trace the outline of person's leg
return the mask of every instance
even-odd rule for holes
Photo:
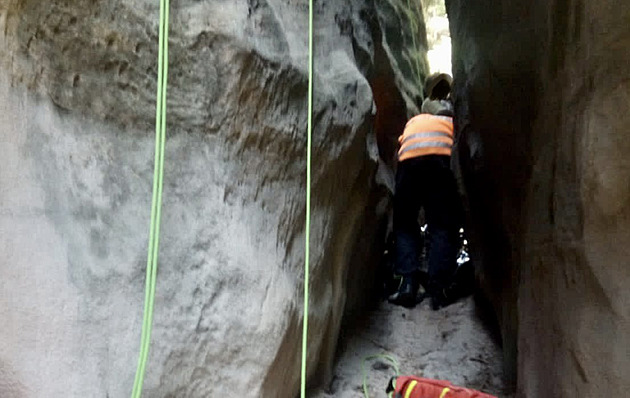
[[[420,186],[418,164],[417,159],[410,159],[400,163],[397,170],[393,214],[393,230],[395,238],[395,274],[402,276],[402,282],[397,292],[389,298],[391,303],[407,306],[415,306],[416,294],[418,287],[417,275],[419,266],[420,234],[417,219],[420,206],[420,199],[418,195],[418,187]]]
[[[454,176],[450,168],[448,157],[435,157],[431,163],[430,180],[430,189],[427,193],[427,197],[425,210],[429,229],[430,248],[428,261],[429,265],[429,292],[434,300],[434,308],[446,304],[445,289],[452,283],[457,265],[456,260],[459,247],[459,231],[462,221],[461,204]]]
[[[396,178],[396,183],[394,199],[393,218],[393,230],[395,238],[396,256],[395,271],[398,275],[405,276],[411,276],[417,273],[419,265],[418,261],[420,246],[420,232],[417,220],[420,207],[420,201],[418,197],[418,185],[419,187],[417,164],[412,159],[399,163]]]

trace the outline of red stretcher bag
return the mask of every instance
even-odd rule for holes
[[[393,398],[498,398],[495,396],[473,390],[455,386],[448,381],[428,379],[411,376],[400,376],[392,380],[387,392],[391,392]]]

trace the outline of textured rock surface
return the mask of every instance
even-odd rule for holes
[[[630,73],[627,66],[630,61],[630,3],[623,1],[588,2],[583,0],[475,2],[452,0],[446,1],[453,33],[455,86],[460,136],[458,158],[471,212],[473,258],[483,265],[481,276],[487,293],[492,297],[502,325],[506,363],[514,375],[518,367],[518,395],[525,397],[597,397],[626,395],[630,385],[630,263],[630,176],[629,139]]]
[[[131,391],[139,344],[152,173],[158,1],[126,1],[0,0],[0,310],[0,397],[125,397]],[[154,329],[144,393],[152,397],[262,396],[291,397],[298,391],[301,329],[306,119],[307,3],[288,0],[184,1],[172,2],[164,207]],[[420,10],[406,1],[317,2],[313,200],[312,299],[310,318],[309,369],[313,385],[328,376],[343,314],[358,310],[362,290],[370,286],[367,270],[372,266],[383,224],[385,190],[375,184],[379,141],[389,142],[420,96],[417,89],[425,74],[424,41],[411,39],[424,30]]]

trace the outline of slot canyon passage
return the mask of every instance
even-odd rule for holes
[[[308,374],[313,396],[362,396],[356,360],[340,371],[351,350],[360,359],[365,348],[390,349],[405,336],[418,345],[399,354],[403,371],[441,377],[498,394],[505,393],[502,378],[514,384],[517,398],[626,396],[630,383],[630,279],[630,140],[626,137],[630,121],[630,3],[624,0],[446,1],[452,39],[457,144],[452,158],[467,210],[467,231],[481,296],[485,297],[497,322],[501,349],[484,331],[471,298],[434,313],[422,305],[409,311],[374,303],[375,276],[388,227],[396,139],[408,117],[417,112],[428,67],[422,4],[411,0],[319,0],[315,2],[315,74]],[[0,0],[0,397],[122,397],[130,395],[139,350],[153,167],[158,15],[159,2],[143,0]],[[152,339],[143,396],[151,397],[294,397],[299,391],[304,250],[307,93],[307,1],[286,0],[181,0],[171,2],[167,135],[160,254]],[[377,322],[373,327],[393,336],[384,348],[368,340],[362,314],[371,309]],[[382,394],[388,369],[367,365],[372,395]],[[454,348],[466,342],[471,350],[470,362]],[[443,345],[424,357],[423,344]],[[468,371],[454,369],[457,362],[469,362]]]

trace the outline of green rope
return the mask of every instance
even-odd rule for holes
[[[365,398],[369,398],[367,383],[367,373],[365,369],[365,365],[366,361],[376,359],[384,359],[390,362],[394,369],[395,376],[399,376],[400,374],[399,366],[397,360],[393,356],[386,354],[377,354],[375,355],[371,355],[364,358],[361,364],[361,369],[363,377],[363,390]]]
[[[306,380],[308,321],[309,281],[310,217],[311,185],[311,153],[313,94],[313,0],[309,0],[309,14],[308,49],[309,53],[308,60],[308,105],[307,128],[307,153],[306,176],[306,210],[305,233],[305,259],[304,282],[304,299],[302,348],[301,373],[301,398],[306,398]]]
[[[159,241],[163,180],[164,152],[166,129],[166,94],[168,70],[168,50],[169,0],[160,0],[160,14],[159,37],[157,94],[156,115],[156,132],[155,159],[151,216],[146,274],[144,310],[139,359],[131,398],[137,398],[141,396],[151,335],[159,247]]]

